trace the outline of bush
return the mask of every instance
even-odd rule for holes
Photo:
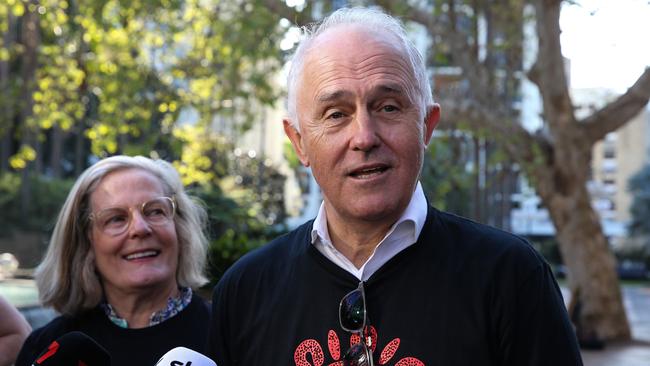
[[[74,182],[67,179],[53,179],[41,176],[29,176],[25,198],[21,196],[21,190],[24,186],[20,175],[12,173],[5,173],[0,176],[0,220],[3,224],[3,235],[9,234],[11,230],[17,230],[48,233],[52,230],[59,212],[68,193]],[[23,208],[23,198],[26,202]]]
[[[219,187],[214,185],[206,185],[193,188],[190,193],[201,200],[205,204],[208,215],[208,230],[210,237],[215,239],[210,242],[208,253],[208,275],[211,286],[216,284],[226,270],[236,261],[245,254],[269,241],[287,230],[282,226],[273,226],[266,223],[248,207],[237,203],[234,199],[227,197]]]

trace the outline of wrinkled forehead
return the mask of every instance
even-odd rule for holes
[[[371,87],[375,83],[395,85],[399,85],[399,89],[407,95],[412,102],[416,102],[417,86],[412,65],[404,46],[398,37],[388,32],[377,32],[364,27],[352,25],[341,25],[326,31],[316,36],[312,41],[305,53],[301,76],[297,86],[298,92],[298,99],[306,98],[310,101],[312,92],[318,93],[328,89],[336,89],[338,83],[350,80],[359,86]]]

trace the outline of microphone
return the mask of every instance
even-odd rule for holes
[[[156,366],[217,366],[216,363],[207,357],[193,350],[183,347],[176,347],[167,352],[160,358],[156,364]]]
[[[82,332],[74,331],[65,334],[53,341],[38,357],[31,366],[111,366],[111,358],[108,352],[94,340]]]

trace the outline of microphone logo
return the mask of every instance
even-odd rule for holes
[[[175,360],[174,360],[170,362],[169,366],[191,366],[192,364],[191,360],[184,364],[183,362]],[[164,357],[160,359],[159,360],[156,364],[156,366],[160,364],[160,363],[164,358]],[[161,366],[166,366],[163,364],[161,364]]]
[[[32,365],[33,366],[111,366],[110,356],[106,350],[95,341],[87,335],[78,331],[72,331],[61,336],[51,343],[38,357]]]
[[[36,362],[37,364],[41,364],[46,360],[52,356],[55,355],[59,348],[59,344],[55,339],[49,346],[47,352],[45,352],[42,356],[38,358]]]
[[[217,366],[216,363],[207,357],[193,350],[183,347],[176,347],[168,352],[160,358],[156,364],[158,366]]]

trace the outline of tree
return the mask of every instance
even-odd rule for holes
[[[428,147],[420,179],[425,193],[435,207],[461,215],[471,216],[471,202],[472,174],[462,162],[467,161],[467,136],[451,132],[443,134],[438,133]]]
[[[225,137],[215,133],[207,133],[201,128],[186,126],[174,132],[178,139],[184,142],[180,159],[174,163],[185,185],[191,187],[192,194],[200,198],[208,210],[210,236],[216,239],[210,243],[209,252],[208,271],[212,286],[216,283],[228,267],[247,252],[262,245],[286,230],[283,224],[286,214],[284,207],[284,189],[285,177],[263,157],[253,157],[240,153]]]
[[[629,339],[630,335],[615,268],[615,259],[610,250],[597,213],[592,206],[587,186],[593,146],[608,133],[622,126],[646,105],[650,96],[650,68],[646,70],[625,94],[581,121],[576,118],[567,82],[561,50],[559,18],[562,0],[533,0],[539,50],[536,61],[527,76],[539,87],[543,105],[544,128],[532,134],[519,124],[511,106],[494,99],[495,91],[507,90],[508,82],[495,73],[498,52],[508,54],[521,47],[516,35],[521,33],[524,17],[524,1],[503,0],[499,1],[447,1],[444,6],[425,8],[380,1],[384,7],[426,27],[434,39],[443,42],[454,65],[460,66],[469,87],[463,95],[457,95],[452,99],[440,98],[443,109],[451,118],[470,122],[475,130],[489,130],[492,137],[507,153],[521,165],[549,212],[555,227],[562,257],[567,265],[569,287],[579,288],[583,308],[581,321],[589,331],[605,339]],[[487,24],[486,48],[481,50],[477,33],[479,18]],[[467,20],[474,26],[468,26],[460,20]]]
[[[46,171],[51,175],[72,174],[69,167],[62,171],[70,138],[74,140],[75,155],[87,156],[84,140],[89,142],[91,153],[99,157],[119,153],[148,155],[155,150],[161,156],[172,159],[178,155],[172,132],[183,111],[195,112],[196,118],[182,118],[181,123],[197,123],[208,130],[216,125],[235,137],[258,121],[258,107],[272,105],[280,94],[270,78],[282,67],[283,54],[277,45],[285,30],[277,16],[255,1],[137,0],[126,2],[115,0],[9,0],[0,4],[0,28],[3,32],[0,48],[0,82],[3,112],[0,116],[0,135],[2,146],[3,170],[19,170],[40,174]],[[87,158],[75,161],[74,173],[78,174],[87,164]]]
[[[21,172],[22,214],[26,216],[36,187],[29,187],[42,175],[56,178],[76,176],[98,157],[119,154],[156,156],[171,160],[180,159],[184,144],[193,143],[178,138],[174,132],[181,125],[194,124],[206,134],[215,128],[234,139],[259,120],[259,109],[272,104],[280,94],[271,77],[282,67],[283,54],[277,45],[285,29],[279,22],[279,17],[254,1],[243,2],[180,0],[135,0],[126,2],[117,0],[10,0],[0,2],[0,97],[0,172]],[[277,206],[275,201],[260,199],[253,204]],[[272,194],[262,194],[264,186],[259,185],[259,196],[274,198]],[[277,211],[279,221],[283,213]],[[182,117],[195,114],[196,118]]]

